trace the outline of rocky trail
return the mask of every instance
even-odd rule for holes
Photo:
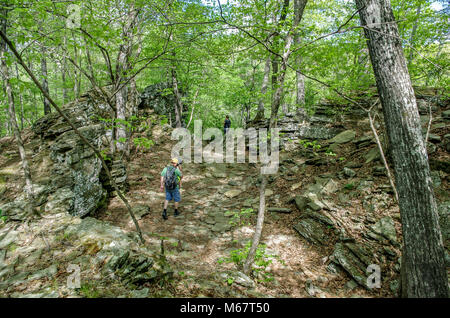
[[[111,169],[116,181],[124,190],[142,229],[146,243],[140,243],[128,212],[103,178],[99,162],[56,115],[52,114],[38,121],[32,131],[26,130],[23,135],[27,154],[31,159],[37,205],[41,216],[29,218],[23,215],[26,202],[22,189],[24,183],[19,156],[11,137],[0,139],[0,297],[395,297],[399,289],[401,245],[402,241],[400,215],[367,120],[359,116],[337,120],[332,127],[327,126],[328,119],[318,113],[312,122],[317,122],[299,133],[315,134],[317,140],[309,143],[290,136],[284,141],[278,173],[269,176],[266,191],[266,214],[261,241],[266,249],[260,253],[260,270],[247,277],[241,272],[239,251],[243,250],[253,235],[259,201],[260,170],[257,164],[241,163],[183,163],[181,215],[173,216],[173,201],[169,206],[169,220],[161,218],[164,195],[159,189],[160,172],[168,164],[172,147],[175,142],[170,139],[171,129],[168,125],[150,125],[135,136],[150,136],[155,143],[149,150],[132,149],[129,161],[111,161]],[[430,162],[445,246],[449,247],[449,180],[448,176],[449,116],[447,103],[434,113],[429,144]],[[100,124],[92,119],[97,110],[106,111],[91,95],[66,106],[86,135],[100,147],[108,144]],[[280,122],[291,135],[298,133],[292,119],[287,118]],[[370,276],[375,265],[380,271],[379,285],[371,283]],[[236,262],[223,261],[233,255]],[[422,124],[426,127],[428,121],[425,117]]]

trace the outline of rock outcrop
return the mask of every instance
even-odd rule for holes
[[[107,200],[111,190],[103,171],[101,161],[89,147],[82,142],[69,125],[58,113],[51,113],[36,121],[32,128],[35,139],[39,141],[33,150],[32,160],[34,175],[34,187],[37,204],[42,212],[52,213],[67,212],[72,215],[82,217],[90,214],[106,206]],[[93,92],[89,92],[75,101],[65,105],[62,110],[72,121],[77,128],[90,143],[98,149],[109,149],[111,132],[105,124],[105,120],[112,117],[112,108]],[[21,219],[25,198],[22,194],[13,201],[0,207],[5,215],[12,218]],[[121,161],[109,161],[116,183],[126,189],[127,180],[126,169]]]
[[[173,92],[173,88],[171,84],[166,82],[162,82],[146,87],[140,96],[140,102],[138,106],[139,109],[152,109],[156,114],[165,116],[169,122],[175,127],[175,98]],[[183,111],[181,123],[184,124],[184,119],[187,114]],[[183,95],[183,91],[179,93]]]

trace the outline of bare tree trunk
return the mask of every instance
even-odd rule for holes
[[[305,96],[305,79],[303,75],[300,70],[301,70],[301,65],[302,59],[299,54],[296,59],[296,63],[295,64],[297,68],[296,75],[296,108],[298,113],[304,114]],[[299,25],[301,19],[303,14],[304,8],[306,5],[306,1],[294,0],[294,20],[296,25]],[[301,42],[301,38],[298,31],[294,31],[294,45],[299,46]]]
[[[1,40],[0,51],[1,67],[1,71],[5,85],[6,93],[8,101],[8,110],[10,126],[12,129],[18,148],[20,157],[22,162],[22,166],[24,173],[25,181],[26,185],[25,190],[29,204],[29,208],[33,209],[34,201],[32,178],[23,142],[16,119],[16,115],[14,102],[14,98],[10,82],[9,71],[6,61],[7,43],[3,40]],[[2,32],[6,34],[7,24],[7,10],[3,9],[0,13],[1,28]]]
[[[254,261],[254,257],[259,243],[263,227],[265,210],[265,189],[267,182],[266,176],[261,174],[262,178],[260,193],[260,203],[257,221],[257,223],[250,250],[244,265],[244,273],[249,274],[251,270],[251,267]],[[291,46],[293,41],[291,32],[287,37],[281,65],[281,70],[277,81],[279,86],[277,88],[273,100],[271,116],[269,126],[269,130],[276,127],[276,117],[278,110],[280,104],[287,64],[289,56],[291,53]],[[294,21],[291,31],[297,27],[301,19],[307,0],[300,0],[301,2],[297,9],[302,11],[299,13],[300,19]],[[285,0],[284,2],[286,10],[290,2]],[[286,18],[282,16],[282,20]]]
[[[277,82],[277,87],[273,97],[271,111],[270,123],[270,127],[276,128],[277,116],[283,93],[283,89],[287,66],[288,60],[291,54],[292,50],[291,48],[293,41],[292,31],[296,29],[302,18],[304,9],[307,3],[307,0],[297,0],[301,2],[296,8],[302,12],[298,12],[294,13],[300,17],[298,19],[294,19],[293,24],[291,30],[287,36],[284,49],[283,55],[281,61],[281,67]]]
[[[74,97],[75,99],[79,97],[80,93],[80,89],[81,73],[77,68],[74,68]],[[78,60],[82,57],[79,57],[79,50],[77,44],[77,40],[74,32],[72,30],[72,36],[74,44],[74,58],[76,62]],[[81,67],[81,63],[79,63],[80,68]]]
[[[264,119],[265,107],[264,101],[265,99],[265,95],[267,94],[267,90],[269,81],[271,61],[270,55],[266,60],[264,71],[264,75],[262,84],[261,89],[261,97],[260,95],[258,106],[257,113],[254,120],[256,122]]]
[[[182,123],[181,122],[182,118],[183,106],[180,91],[179,93],[178,82],[175,67],[176,66],[172,65],[171,73],[173,89],[174,93],[175,100],[176,102],[174,106],[175,106],[175,113],[176,127],[182,127]]]
[[[402,295],[408,297],[448,297],[448,281],[445,264],[445,256],[438,218],[438,212],[431,179],[427,153],[423,138],[418,110],[397,27],[389,0],[355,0],[356,4],[359,9],[361,24],[365,27],[364,31],[369,51],[383,110],[389,142],[392,147],[392,155],[402,223],[403,246],[402,277]]]
[[[87,60],[88,67],[91,78],[95,80],[95,75],[92,63],[89,47],[87,39],[85,37],[85,48]],[[81,68],[81,65],[80,66]]]
[[[137,105],[138,107],[138,96],[139,94],[137,90],[136,82],[135,77],[133,77],[130,82],[130,90],[128,100],[129,98],[129,114],[137,116],[138,112]],[[139,41],[134,58],[138,59],[142,51],[142,42],[140,38]],[[131,62],[128,68],[131,70],[132,68]]]
[[[186,127],[188,129],[192,120],[194,111],[195,109],[196,100],[199,92],[199,88],[197,88],[196,93],[195,92],[192,104],[192,108],[189,121]]]
[[[263,227],[265,210],[265,190],[267,182],[267,179],[265,175],[262,175],[262,181],[260,187],[260,201],[258,214],[256,227],[254,235],[252,240],[252,244],[246,259],[244,266],[243,271],[246,275],[250,274],[256,251],[259,244],[260,239]]]
[[[21,127],[20,130],[22,131],[24,128],[24,110],[23,103],[22,94],[19,94],[20,108],[21,109],[20,120]],[[19,76],[18,66],[16,62],[15,65],[16,71],[16,75],[18,82],[20,79],[20,74]]]
[[[120,88],[116,95],[116,119],[119,121],[116,128],[116,134],[115,136],[117,141],[116,148],[120,153],[128,152],[128,144],[126,128],[120,121],[126,121],[126,113],[128,93],[128,89],[127,85],[121,86],[126,82],[129,63],[129,57],[131,53],[131,50],[133,35],[132,29],[137,13],[132,3],[125,19],[122,34],[122,36],[124,43],[120,46],[117,60],[116,71],[116,78],[115,89]]]
[[[41,59],[41,63],[42,81],[42,85],[47,94],[50,95],[49,90],[48,81],[47,66],[47,62],[45,54],[46,52],[45,47],[42,43],[41,54],[42,54]],[[50,113],[51,112],[51,108],[48,99],[44,97],[44,114],[46,115]]]

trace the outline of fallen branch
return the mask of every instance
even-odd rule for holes
[[[371,109],[376,103],[367,111],[371,128],[377,143],[380,153],[382,159],[386,170],[389,181],[394,193],[396,201],[399,202],[398,194],[395,185],[394,181],[390,172],[390,170],[385,156],[383,150],[382,146],[375,128],[373,123],[373,119],[371,115]]]

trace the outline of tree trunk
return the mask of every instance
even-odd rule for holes
[[[250,274],[256,251],[259,244],[260,239],[263,227],[265,210],[265,190],[267,182],[267,179],[265,175],[261,175],[262,179],[260,187],[260,202],[258,214],[256,227],[254,235],[252,240],[252,244],[246,259],[244,266],[243,271],[246,275]]]
[[[383,109],[387,132],[392,149],[392,155],[402,223],[403,242],[402,295],[408,297],[448,297],[448,281],[445,264],[445,256],[439,224],[437,208],[435,200],[425,144],[424,144],[419,115],[414,94],[401,44],[397,27],[389,0],[355,0],[360,16],[361,24],[365,27],[364,31]]]
[[[42,43],[41,54],[42,54],[41,59],[41,63],[42,81],[42,85],[47,94],[50,95],[49,90],[48,81],[47,76],[48,78],[47,69],[47,62],[45,54],[46,50],[45,51],[45,47]],[[46,115],[50,113],[51,113],[51,108],[48,99],[44,97],[44,114]]]
[[[297,68],[296,75],[296,109],[298,113],[304,113],[305,97],[305,81],[304,76],[300,73],[301,67],[301,63],[302,59],[300,54],[296,57],[296,62],[295,64]],[[304,9],[306,5],[306,1],[294,0],[294,23],[298,26],[302,17]],[[294,31],[294,43],[297,47],[301,44],[301,39],[298,31]]]
[[[79,77],[79,73],[80,73],[76,67],[74,69],[74,97],[75,99],[79,97],[79,90],[80,86],[79,83],[80,78]],[[77,44],[75,33],[72,30],[72,35],[74,46],[74,60],[77,61],[79,57]],[[78,65],[81,67],[81,64]]]
[[[288,34],[286,39],[285,44],[283,55],[281,61],[281,66],[279,74],[277,81],[277,87],[273,97],[272,102],[270,122],[270,127],[275,128],[276,126],[277,116],[283,93],[285,76],[286,75],[287,63],[292,51],[291,47],[293,42],[293,38],[292,34],[295,30],[299,24],[303,15],[304,9],[307,3],[307,0],[296,0],[300,2],[295,8],[301,12],[295,12],[295,15],[299,17],[293,20],[293,24],[291,30]]]
[[[265,106],[264,102],[267,91],[269,81],[270,71],[271,60],[270,55],[266,60],[264,71],[264,75],[262,84],[261,89],[261,97],[260,95],[258,106],[257,113],[254,120],[256,122],[264,119],[266,117],[264,116],[265,110]]]
[[[133,33],[132,31],[137,12],[135,9],[134,4],[131,4],[124,24],[122,34],[123,44],[120,46],[117,60],[116,71],[116,78],[115,89],[120,88],[116,95],[116,118],[120,121],[126,121],[126,115],[128,92],[128,86],[122,84],[126,82],[129,63],[129,59],[131,52]],[[116,138],[117,142],[116,147],[117,151],[122,152],[128,152],[128,144],[126,126],[118,122],[116,130]]]
[[[175,106],[174,104],[175,112],[175,119],[176,123],[175,123],[177,128],[182,127],[182,122],[181,124],[182,117],[182,113],[183,107],[181,99],[181,96],[179,91],[178,84],[175,67],[176,66],[172,65],[171,70],[171,75],[173,90],[174,95],[175,99]]]
[[[61,72],[62,77],[62,81],[63,89],[62,87],[63,95],[63,104],[65,104],[68,98],[67,97],[67,90],[66,85],[67,87],[66,80],[67,64],[67,60],[64,53],[62,68],[62,74]],[[65,51],[67,48],[67,38],[65,34],[64,36],[64,40],[63,47]]]
[[[0,48],[1,70],[3,77],[8,103],[8,111],[10,127],[11,127],[18,147],[19,153],[22,163],[22,168],[23,168],[26,186],[25,191],[28,200],[31,205],[27,206],[33,208],[34,200],[32,178],[23,142],[16,119],[16,115],[13,94],[9,76],[9,70],[6,61],[7,43],[3,40],[1,40]],[[1,30],[6,35],[7,23],[7,10],[4,9],[0,11]]]
[[[21,111],[20,118],[20,124],[21,124],[20,128],[21,132],[24,128],[24,110],[23,103],[22,94],[19,94],[20,107]],[[18,69],[18,67],[17,63],[15,63],[16,73],[17,80],[20,81],[20,77]]]

